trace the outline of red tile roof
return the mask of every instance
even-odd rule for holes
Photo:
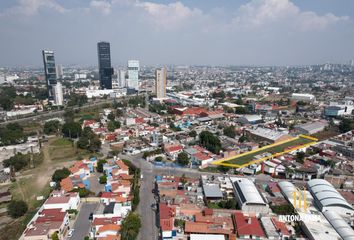
[[[244,215],[244,214],[240,212],[236,212],[234,215],[234,220],[236,228],[237,234],[239,236],[247,236],[251,235],[254,237],[265,237],[265,234],[256,216],[248,217]]]
[[[108,225],[104,225],[98,229],[98,233],[104,232],[107,231],[116,231],[118,232],[121,228],[121,226],[116,224],[106,224]]]
[[[39,217],[36,219],[36,223],[47,222],[63,222],[64,219],[67,213],[66,212],[62,212],[61,209],[44,209],[39,213]]]
[[[160,224],[162,232],[163,231],[172,231],[172,230],[174,226],[174,218],[170,217],[172,218],[166,219],[160,219]]]
[[[167,153],[177,152],[183,150],[183,147],[180,145],[171,145],[173,146],[166,147],[165,150]]]
[[[272,221],[276,229],[281,232],[283,236],[289,236],[290,234],[290,233],[287,227],[286,228],[286,224],[277,220],[276,218],[272,218]]]
[[[116,217],[111,217],[113,218],[95,218],[92,223],[93,226],[107,225],[110,224],[117,224],[120,218]]]

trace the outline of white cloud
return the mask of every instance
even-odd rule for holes
[[[110,2],[105,0],[92,0],[90,3],[90,7],[94,9],[96,9],[103,13],[105,15],[110,14],[111,12],[111,6],[112,6]]]
[[[184,5],[180,2],[176,2],[168,4],[161,4],[149,2],[140,2],[135,4],[136,6],[142,8],[146,13],[149,20],[158,28],[162,28],[166,30],[177,28],[181,26],[191,20],[197,17],[202,17],[203,13],[200,9],[194,8],[192,9]]]
[[[341,21],[344,21],[350,18],[346,16],[342,17],[335,16],[334,14],[330,13],[323,15],[318,15],[317,13],[310,11],[303,11],[289,0],[253,0],[250,2],[241,6],[238,10],[236,15],[233,20],[233,25],[240,27],[249,27],[256,28],[276,24],[285,24],[297,29],[304,30],[320,30],[325,28],[331,24]]]
[[[37,14],[39,10],[43,8],[47,8],[51,9],[60,13],[64,13],[68,10],[66,9],[54,0],[19,0],[17,5],[6,10],[4,14],[9,15],[19,14],[22,15],[33,15]]]

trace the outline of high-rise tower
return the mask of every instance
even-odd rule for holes
[[[98,61],[99,75],[100,85],[102,89],[112,89],[112,81],[113,69],[111,66],[110,45],[110,43],[106,42],[99,42],[97,45],[98,57]]]
[[[42,52],[44,65],[45,74],[46,84],[48,92],[48,98],[49,100],[53,100],[53,88],[57,83],[56,69],[54,56],[54,52],[52,51],[43,50]]]
[[[167,71],[165,66],[164,68],[158,69],[156,69],[155,74],[155,90],[157,98],[165,98],[166,96],[167,77]]]
[[[127,82],[128,88],[137,90],[138,92],[139,88],[139,61],[137,60],[129,60],[128,63],[128,78]]]

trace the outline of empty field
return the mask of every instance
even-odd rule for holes
[[[214,164],[219,164],[229,166],[242,167],[248,164],[251,164],[256,161],[263,161],[268,159],[272,157],[278,156],[286,152],[290,152],[290,151],[298,149],[304,146],[304,145],[308,145],[315,142],[316,140],[301,136],[292,139],[284,142],[272,144],[252,151],[248,152],[226,159],[224,159]],[[265,156],[266,152],[270,154],[270,156]],[[264,156],[256,157],[256,156],[264,154]]]

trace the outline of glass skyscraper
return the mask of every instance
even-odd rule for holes
[[[53,87],[57,84],[56,69],[54,56],[54,52],[52,51],[43,50],[42,52],[44,65],[45,75],[46,80],[46,84],[48,91],[48,98],[51,100],[53,100]]]
[[[112,89],[112,81],[113,69],[111,66],[110,45],[110,43],[106,42],[100,42],[97,44],[98,56],[99,77],[101,89]]]
[[[137,60],[129,60],[128,63],[128,81],[127,79],[128,84],[128,88],[133,89],[137,91],[139,90],[139,72],[140,68],[139,65],[139,61]]]

